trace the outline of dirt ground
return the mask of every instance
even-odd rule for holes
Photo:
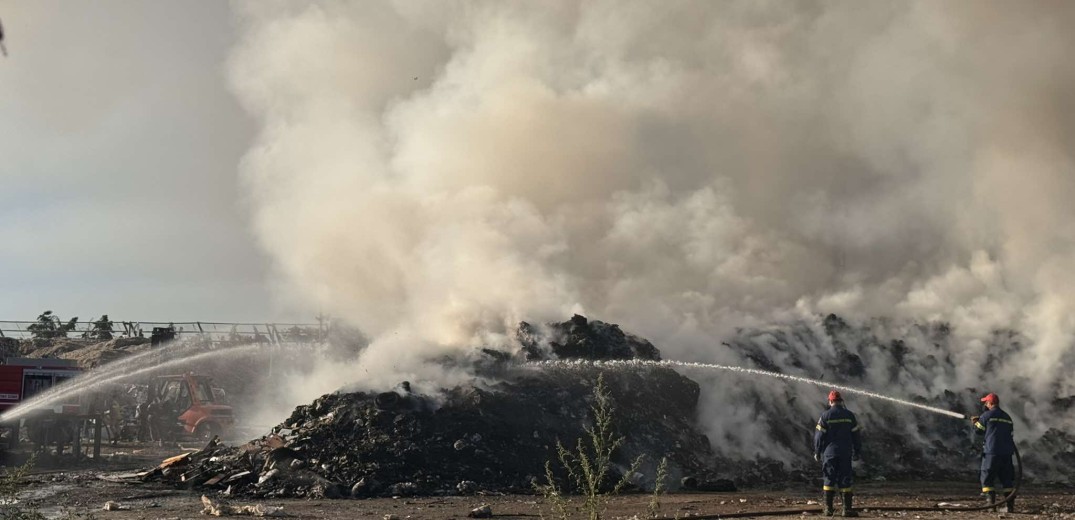
[[[169,519],[202,518],[201,493],[152,485],[134,485],[106,481],[99,477],[115,473],[89,469],[71,471],[40,472],[28,477],[29,485],[17,496],[24,507],[34,507],[49,518],[76,517],[103,519]],[[469,510],[482,505],[490,505],[495,518],[515,519],[556,518],[543,498],[523,495],[409,498],[358,500],[262,500],[230,499],[215,493],[209,496],[234,505],[260,505],[280,507],[284,517],[306,519],[441,519],[466,518]],[[871,511],[870,507],[895,506],[931,506],[939,504],[978,505],[977,488],[973,482],[913,482],[875,483],[858,486],[857,504],[865,518],[889,517],[913,520],[935,518],[1075,518],[1075,489],[1051,486],[1027,485],[1020,495],[1016,514],[972,512],[945,512]],[[782,490],[748,490],[732,493],[689,494],[681,493],[666,495],[660,498],[660,516],[684,518],[706,515],[783,510],[793,511],[792,516],[805,516],[800,509],[817,507],[818,491],[797,486]],[[603,518],[646,518],[650,495],[627,495],[611,498]],[[123,510],[103,511],[103,507],[108,500],[118,503]]]
[[[72,465],[66,461],[41,460],[33,472],[25,478],[26,485],[17,495],[20,506],[37,510],[49,518],[83,518],[129,520],[204,518],[200,491],[177,489],[159,484],[132,483],[131,479],[117,478],[152,466],[180,451],[198,449],[198,444],[190,443],[164,447],[148,444],[104,445],[102,462]],[[1025,484],[1018,498],[1016,515],[987,512],[913,511],[871,511],[871,507],[929,507],[943,503],[958,506],[981,505],[973,467],[964,482],[872,482],[856,484],[856,506],[865,518],[925,519],[1065,518],[1075,519],[1075,487]],[[278,508],[285,518],[312,519],[378,519],[416,520],[464,519],[473,508],[489,504],[495,518],[514,519],[558,518],[543,497],[524,495],[365,499],[361,500],[249,499],[222,496],[217,490],[206,496],[236,506],[251,505]],[[710,515],[788,510],[791,516],[819,516],[802,511],[817,508],[820,491],[794,483],[783,489],[747,489],[732,493],[677,493],[660,496],[660,517],[685,518]],[[652,495],[632,494],[610,498],[602,518],[615,519],[646,518]],[[104,504],[111,500],[123,509],[105,512]],[[577,509],[570,518],[585,518]]]

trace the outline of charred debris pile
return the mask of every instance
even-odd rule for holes
[[[1075,435],[1063,426],[1075,410],[1075,395],[1044,400],[1034,394],[1029,378],[1016,376],[1004,368],[1006,363],[1026,355],[1033,343],[1013,330],[996,330],[984,345],[985,357],[967,358],[956,343],[952,329],[945,323],[901,323],[882,318],[853,323],[831,314],[814,323],[797,323],[742,330],[722,345],[736,354],[743,366],[822,379],[884,392],[923,404],[972,415],[981,414],[980,396],[992,391],[1002,395],[1002,406],[1016,421],[1016,439],[1024,461],[1024,476],[1033,481],[1075,484],[1070,468],[1075,464]],[[950,480],[975,481],[980,461],[982,441],[967,421],[849,394],[848,404],[863,425],[864,461],[854,469],[860,480]],[[767,446],[778,446],[790,450],[793,464],[761,456],[753,459],[730,453],[718,453],[718,464],[740,483],[772,484],[816,479],[817,469],[811,458],[812,423],[823,409],[825,390],[791,385],[736,385],[720,397],[723,402],[746,403],[755,409],[754,427],[766,435],[756,440]],[[973,386],[953,386],[962,371],[980,375]],[[816,411],[804,416],[803,410],[812,408]]]
[[[565,368],[531,366],[523,362],[550,359],[660,359],[660,353],[650,342],[622,331],[617,326],[577,316],[566,322],[535,326],[521,322],[516,332],[519,352],[486,351],[474,365],[482,378],[432,397],[415,393],[404,383],[388,393],[332,393],[299,408],[269,436],[239,448],[213,445],[146,473],[145,479],[251,496],[299,496],[356,497],[533,491],[533,481],[542,477],[545,462],[554,459],[556,439],[572,446],[589,420],[593,386],[600,369],[584,366]],[[665,367],[635,366],[603,371],[616,405],[617,430],[628,439],[615,458],[622,471],[637,454],[647,457],[634,485],[651,488],[655,465],[662,456],[670,459],[670,488],[733,489],[732,482],[752,486],[818,483],[820,473],[810,454],[814,422],[822,410],[824,390],[766,383],[720,384],[721,394],[707,394],[700,407],[700,386],[693,380]],[[1075,464],[1075,436],[1056,426],[1033,438],[1028,405],[1070,418],[1075,396],[1038,402],[1018,379],[1002,387],[948,388],[967,361],[956,356],[949,328],[943,324],[896,325],[882,320],[851,325],[833,314],[816,322],[743,330],[723,344],[744,366],[836,381],[868,389],[899,389],[897,395],[930,405],[971,414],[979,408],[978,397],[988,390],[1000,392],[1025,436],[1019,439],[1027,479],[1071,483],[1070,467]],[[974,480],[981,448],[967,421],[851,395],[849,404],[865,427],[865,462],[855,468],[860,480]],[[977,371],[991,379],[1004,359],[1019,355],[1027,344],[1017,333],[998,331]],[[719,421],[723,428],[742,428],[731,420],[711,417],[723,407],[749,408],[749,436],[708,440],[698,424]],[[726,374],[690,374],[694,377],[726,378]]]
[[[434,397],[414,393],[405,381],[392,391],[380,393],[333,393],[298,408],[267,437],[234,449],[211,443],[204,450],[170,460],[144,475],[143,479],[169,482],[177,485],[257,497],[303,496],[328,498],[517,492],[530,493],[544,474],[545,461],[554,460],[557,438],[570,447],[584,434],[583,427],[589,423],[593,387],[599,372],[594,368],[540,368],[513,363],[511,359],[660,359],[660,352],[648,341],[622,332],[619,327],[575,315],[572,320],[538,327],[522,322],[516,333],[522,350],[514,355],[488,351],[483,367],[496,371],[496,383],[477,383],[449,389]],[[734,490],[733,482],[715,478],[711,472],[715,459],[708,439],[699,431],[695,419],[700,390],[695,382],[668,368],[644,367],[604,372],[604,380],[614,400],[617,430],[628,439],[615,456],[622,472],[637,455],[645,455],[641,471],[633,477],[635,487],[652,488],[656,465],[663,456],[669,458],[669,484],[712,490]]]

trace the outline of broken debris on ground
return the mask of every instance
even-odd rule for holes
[[[462,385],[434,397],[413,393],[405,382],[389,393],[332,393],[299,408],[270,435],[241,447],[225,447],[214,441],[200,451],[170,459],[143,477],[185,487],[220,490],[230,495],[261,497],[367,497],[531,492],[543,476],[545,462],[555,457],[556,441],[573,446],[589,422],[593,386],[601,368],[537,369],[531,366],[506,363],[498,371],[499,382]],[[650,489],[659,458],[668,457],[672,484],[689,475],[689,482],[712,488],[735,489],[730,481],[715,479],[712,470],[715,459],[708,440],[698,429],[695,419],[700,390],[697,384],[669,368],[637,367],[604,373],[606,383],[614,399],[619,431],[628,438],[614,460],[622,472],[636,456],[645,455],[643,470],[632,481],[637,488]],[[615,326],[578,317],[563,324],[554,324],[545,329],[562,355],[599,359],[626,355],[659,360],[659,352],[648,342],[622,332]],[[522,323],[519,333],[537,337],[536,329]],[[524,345],[521,355],[531,359],[536,355]]]

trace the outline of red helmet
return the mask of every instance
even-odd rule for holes
[[[843,400],[841,395],[839,391],[835,390],[831,390],[828,395],[828,399],[830,402],[841,401]]]
[[[999,397],[994,393],[990,393],[983,397],[982,397],[980,401],[986,403],[990,403],[995,405],[999,404]]]

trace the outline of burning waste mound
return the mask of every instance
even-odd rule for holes
[[[695,415],[700,393],[698,384],[670,369],[661,367],[626,367],[608,371],[586,366],[563,368],[510,364],[501,359],[496,383],[476,383],[449,389],[434,397],[413,393],[407,382],[386,393],[333,393],[298,408],[266,438],[237,449],[212,444],[200,452],[150,472],[146,477],[201,488],[230,489],[230,493],[264,497],[295,496],[353,497],[459,494],[482,492],[534,492],[534,483],[543,483],[545,462],[556,459],[557,439],[571,449],[590,423],[594,384],[601,372],[614,403],[616,430],[627,439],[613,460],[622,473],[637,456],[645,456],[640,472],[632,477],[634,486],[652,488],[656,466],[662,457],[668,458],[670,482],[712,489],[733,489],[731,482],[715,480],[709,470],[714,459],[708,439],[696,428]],[[542,344],[570,359],[660,358],[652,344],[621,332],[618,327],[578,317],[539,329],[524,323],[518,329],[523,358],[544,360]]]
[[[820,379],[873,390],[896,389],[892,394],[922,404],[973,415],[981,414],[980,396],[993,390],[1002,396],[1002,406],[1016,421],[1016,440],[1023,457],[1027,479],[1072,483],[1071,465],[1075,463],[1075,437],[1061,427],[1075,408],[1075,397],[1060,397],[1047,402],[1035,397],[1026,378],[1014,377],[1001,367],[1004,360],[1017,359],[1030,343],[1013,331],[996,331],[984,349],[990,354],[980,359],[960,356],[951,328],[945,323],[899,324],[881,319],[852,324],[832,314],[814,321],[743,330],[723,344],[741,360],[741,366]],[[854,470],[860,479],[953,480],[976,480],[983,442],[967,421],[845,393],[863,428],[864,462]],[[824,392],[790,385],[751,384],[746,380],[723,393],[703,395],[702,411],[725,408],[735,403],[747,403],[754,409],[755,443],[784,451],[778,456],[747,457],[718,445],[717,457],[739,482],[769,483],[817,478],[817,467],[812,462],[813,424],[824,408]],[[973,380],[960,385],[960,373],[974,374]],[[703,423],[716,424],[723,419],[703,419]],[[706,385],[705,374],[699,374],[698,380]]]
[[[526,322],[521,323],[516,332],[516,338],[522,347],[522,352],[527,360],[568,359],[609,360],[624,359],[660,360],[660,352],[652,343],[642,338],[623,332],[618,325],[605,323],[597,320],[591,321],[581,315],[575,315],[567,322],[547,324],[543,327],[536,327]]]
[[[640,364],[589,365],[583,360],[660,360],[661,354],[650,342],[621,331],[617,326],[576,316],[567,322],[542,325],[520,324],[516,332],[519,352],[481,351],[474,365],[475,382],[430,395],[415,394],[406,383],[384,393],[334,393],[299,408],[267,437],[238,449],[215,445],[147,473],[146,478],[252,496],[373,496],[491,492],[531,492],[547,461],[555,461],[557,439],[571,449],[590,421],[593,385],[601,372],[614,402],[617,431],[628,439],[614,458],[621,473],[638,454],[647,456],[634,484],[648,489],[661,456],[669,458],[671,484],[689,483],[705,489],[729,489],[732,482],[714,480],[717,475],[750,486],[819,483],[819,470],[812,457],[813,425],[823,408],[824,390],[717,371],[682,369],[692,380],[664,366]],[[721,346],[733,364],[876,390],[899,389],[893,394],[923,404],[973,415],[979,407],[978,398],[987,391],[997,391],[1018,425],[1017,437],[1029,480],[1071,482],[1075,438],[1062,426],[1075,404],[1075,397],[1060,396],[1050,402],[1035,398],[1024,378],[1002,378],[1001,359],[1017,357],[1027,344],[1017,333],[999,330],[986,347],[989,356],[975,360],[961,357],[951,329],[945,324],[896,324],[880,319],[854,325],[832,315],[817,320],[741,330]],[[982,443],[965,420],[851,394],[848,403],[864,426],[864,462],[855,469],[859,479],[975,480]],[[531,363],[548,360],[568,361],[551,364]],[[970,381],[959,373],[975,374]]]

